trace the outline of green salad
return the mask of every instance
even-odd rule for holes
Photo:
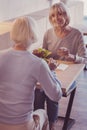
[[[44,59],[44,60],[48,61],[49,57],[50,57],[51,53],[50,51],[42,48],[38,48],[38,49],[33,50],[33,54],[39,57]]]

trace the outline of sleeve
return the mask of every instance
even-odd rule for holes
[[[44,61],[43,61],[40,67],[40,72],[39,79],[38,79],[43,89],[48,97],[52,100],[58,102],[62,95],[61,84],[59,80],[57,78],[54,72],[52,70],[51,72],[46,62]]]
[[[78,42],[78,51],[76,57],[75,62],[80,63],[85,63],[86,58],[87,56],[86,52],[86,48],[84,42],[82,34],[80,32],[78,39],[77,38]]]

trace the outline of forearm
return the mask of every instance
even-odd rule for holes
[[[87,62],[87,57],[81,57],[77,55],[76,54],[75,63],[82,63],[86,64]]]

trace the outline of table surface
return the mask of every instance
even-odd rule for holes
[[[75,88],[70,88],[71,86],[74,82],[75,80],[76,82],[76,80],[83,69],[85,65],[83,64],[76,64],[69,62],[63,62],[64,64],[68,64],[68,67],[64,70],[62,70],[56,69],[56,73],[58,77],[58,78],[61,82],[62,86],[62,89],[66,96],[68,95],[69,91],[74,89]],[[60,61],[59,63],[61,63]]]

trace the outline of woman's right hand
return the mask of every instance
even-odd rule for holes
[[[52,58],[49,58],[48,64],[50,69],[51,70],[55,70],[57,68],[58,64],[58,62]]]
[[[61,47],[60,49],[59,47],[58,54],[60,57],[65,57],[63,58],[67,61],[73,61],[74,63],[75,59],[75,56],[71,54],[70,53],[68,49],[64,47]]]
[[[61,57],[65,57],[69,55],[69,50],[65,47],[60,47],[57,52],[57,54]]]

